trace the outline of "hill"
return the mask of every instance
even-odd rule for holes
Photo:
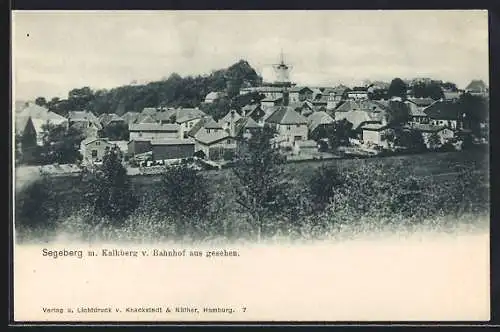
[[[121,115],[129,111],[139,112],[146,107],[166,106],[171,107],[199,107],[208,93],[212,91],[218,91],[225,92],[229,101],[239,94],[240,87],[257,86],[262,83],[262,79],[246,60],[241,60],[227,68],[213,71],[210,75],[181,77],[178,73],[173,73],[166,79],[141,85],[126,85],[107,90],[94,90],[89,87],[76,88],[70,91],[67,99],[52,98],[48,102],[42,97],[36,99],[38,103],[61,115],[66,116],[69,111],[89,110],[97,115],[114,112]]]

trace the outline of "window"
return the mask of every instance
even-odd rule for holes
[[[98,141],[96,141],[96,146],[99,146],[100,144],[100,142]]]
[[[91,153],[92,158],[97,158],[98,153],[97,150],[92,150]]]
[[[230,138],[229,140],[228,138],[227,143],[227,144],[231,144],[232,143]]]
[[[210,133],[210,129],[207,129],[207,133]]]
[[[287,130],[291,130],[291,126],[289,124],[287,127]]]
[[[299,128],[300,128],[300,124],[296,124],[296,127]]]
[[[230,122],[228,122],[225,124],[229,127],[230,126]]]
[[[295,136],[294,139],[294,141],[301,141],[302,140],[302,136]]]

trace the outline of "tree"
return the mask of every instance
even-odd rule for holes
[[[162,175],[161,182],[158,191],[158,200],[162,202],[159,210],[166,215],[174,217],[176,225],[176,231],[177,235],[184,235],[189,227],[194,228],[204,220],[208,214],[210,202],[210,189],[206,179],[203,175],[196,170],[187,166],[185,163],[184,165],[168,167],[166,172]]]
[[[135,195],[125,168],[122,163],[121,154],[118,148],[114,147],[107,150],[103,158],[103,162],[101,166],[97,166],[94,170],[86,172],[82,178],[86,188],[84,198],[94,215],[101,217],[105,217],[115,223],[121,224],[138,206],[138,199]]]
[[[335,191],[339,186],[343,185],[343,180],[340,174],[335,167],[330,166],[322,165],[314,174],[310,179],[308,183],[309,190],[311,197],[312,202],[316,210],[322,210],[326,208],[334,195]]]
[[[395,138],[394,139],[394,145],[406,148],[410,152],[423,152],[426,148],[423,138],[422,134],[420,131],[413,129],[406,129],[396,128],[394,131]]]
[[[408,88],[406,84],[403,80],[399,78],[394,78],[391,82],[387,92],[387,95],[389,98],[394,97],[399,97],[403,100],[407,99],[406,98],[407,90]]]
[[[123,122],[113,122],[102,128],[101,132],[100,130],[100,136],[108,138],[110,140],[115,141],[124,140],[128,141],[129,139],[129,133],[128,124]]]
[[[68,127],[64,125],[56,125],[49,123],[42,126],[43,134],[42,159],[45,164],[58,163],[63,164],[74,163],[80,160],[81,156],[79,150],[81,141],[84,139],[83,133],[78,129],[74,127]]]
[[[345,146],[349,145],[349,138],[354,136],[353,128],[353,124],[346,119],[342,119],[334,123],[334,127],[327,129],[328,133],[328,137],[330,148],[334,149],[340,146]]]
[[[441,140],[438,133],[434,131],[434,132],[431,133],[428,139],[428,143],[429,149],[434,150],[438,148],[441,144]]]
[[[44,176],[28,184],[18,192],[16,192],[15,199],[16,200],[15,205],[15,221],[16,227],[21,226],[30,228],[39,227],[46,229],[54,225],[57,217],[57,208],[58,202],[55,191],[53,189],[53,183],[49,177]]]
[[[408,122],[410,118],[410,111],[409,106],[404,103],[400,101],[390,101],[389,106],[386,113],[386,120],[390,126],[395,126],[402,125]]]
[[[246,148],[236,156],[235,166],[232,170],[238,182],[235,189],[236,203],[250,216],[257,233],[257,240],[260,241],[265,226],[264,222],[265,218],[270,216],[279,211],[282,206],[282,200],[286,195],[287,184],[282,165],[285,161],[278,148],[273,145],[272,140],[274,136],[274,130],[268,127],[264,127],[261,131],[257,132],[249,138],[246,144]]]
[[[43,97],[39,97],[35,99],[35,104],[39,106],[45,107],[47,106],[47,102],[45,98]]]

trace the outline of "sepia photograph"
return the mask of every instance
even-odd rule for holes
[[[490,319],[489,225],[490,221],[488,12],[484,10],[146,11],[20,11],[12,11],[12,119],[14,282],[14,318],[21,322],[105,322],[360,321],[486,321]]]

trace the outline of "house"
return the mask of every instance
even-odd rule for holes
[[[460,104],[454,102],[442,101],[437,101],[425,109],[424,108],[424,113],[428,116],[430,125],[444,126],[454,130],[462,128],[463,124],[463,115],[460,110]]]
[[[367,88],[361,87],[356,87],[349,91],[347,93],[347,99],[354,100],[361,100],[368,99],[368,93]]]
[[[237,110],[230,110],[224,117],[219,120],[219,124],[220,122],[222,126],[233,138],[235,136],[235,132],[236,128],[235,128],[237,120],[238,120],[243,117],[241,117],[236,111]]]
[[[154,160],[182,159],[194,156],[195,148],[195,141],[191,139],[164,139],[160,140],[151,140],[152,155]]]
[[[129,140],[140,139],[146,139],[150,140],[157,139],[170,139],[181,138],[180,133],[180,126],[177,124],[169,124],[147,123],[140,123],[136,124],[131,124],[129,127],[130,136]]]
[[[338,86],[333,88],[329,95],[331,97],[329,98],[332,105],[334,104],[336,105],[332,107],[334,107],[342,100],[345,93],[348,89],[348,87],[342,84]]]
[[[328,96],[321,95],[317,95],[320,96],[311,101],[313,108],[315,111],[319,111],[323,109],[325,110],[327,109],[328,101]]]
[[[283,97],[267,97],[262,100],[261,99],[261,104],[262,108],[269,108],[277,106],[282,104],[283,102]]]
[[[152,151],[151,142],[151,140],[143,139],[133,139],[128,142],[127,146],[127,150],[129,155],[132,156],[143,154]]]
[[[334,128],[334,119],[327,113],[323,111],[319,111],[321,112],[316,112],[307,117],[309,134],[308,133],[308,137],[317,140],[325,137],[326,131],[330,128]]]
[[[288,106],[292,107],[295,111],[302,115],[306,117],[313,113],[315,109],[315,108],[312,102],[308,100],[304,101],[295,103],[290,103]]]
[[[307,87],[301,87],[293,86],[289,91],[289,102],[292,103],[297,103],[308,99],[312,99],[313,91],[313,90]]]
[[[163,124],[168,123],[175,123],[177,118],[177,110],[173,108],[167,108],[169,109],[161,108],[162,109],[158,110],[154,117],[157,123]]]
[[[140,115],[140,113],[138,112],[127,112],[121,116],[124,121],[128,124],[136,123],[136,121]]]
[[[144,108],[141,112],[141,114],[146,115],[154,116],[158,110],[157,108],[153,107],[148,107]]]
[[[207,158],[211,160],[219,160],[223,159],[226,153],[234,153],[237,147],[236,139],[229,134],[223,127],[221,124],[210,118],[202,121],[204,123],[198,127],[194,135],[196,152],[202,151]],[[191,130],[188,134],[194,134]]]
[[[80,144],[80,152],[83,158],[82,163],[92,163],[96,161],[102,161],[105,154],[107,150],[111,149],[114,145],[110,143],[107,139],[103,138],[88,138],[83,140]]]
[[[204,102],[207,103],[212,103],[221,98],[221,93],[219,92],[209,92],[206,96]]]
[[[113,124],[125,124],[127,123],[123,118],[118,115],[114,113],[109,114],[103,113],[105,114],[101,114],[98,119],[99,119],[100,122],[102,127],[106,127]]]
[[[277,135],[276,139],[279,144],[283,146],[292,146],[295,141],[308,140],[308,122],[306,118],[298,113],[290,106],[278,106],[271,109],[273,112],[265,121],[266,125],[270,126],[276,129]]]
[[[369,101],[363,103],[359,101],[348,100],[334,110],[334,120],[337,121],[346,120],[353,124],[353,130],[357,130],[364,124],[381,124],[385,122],[386,118],[386,114],[383,110],[385,106],[381,102]]]
[[[454,131],[447,127],[430,124],[415,124],[409,127],[422,133],[423,140],[427,148],[430,149],[436,148],[448,142],[454,138]],[[436,138],[435,142],[432,138],[434,134]]]
[[[102,129],[102,126],[99,120],[92,112],[88,111],[69,111],[68,118],[69,126],[81,130],[83,134],[86,138],[93,138],[97,137],[98,131]]]
[[[262,94],[267,98],[275,99],[278,98],[283,97],[283,90],[281,87],[273,86],[261,86],[259,87],[244,87],[240,89],[240,95],[242,95],[250,93],[257,93]]]
[[[375,124],[365,124],[361,127],[362,135],[362,139],[363,143],[367,145],[371,145],[380,146],[386,148],[388,147],[388,143],[384,136],[387,131],[388,127],[386,124]]]
[[[241,117],[236,121],[235,126],[234,137],[239,138],[247,139],[251,137],[251,135],[257,131],[261,130],[263,128],[259,124],[250,117]]]
[[[260,105],[261,104],[249,104],[251,105],[246,105],[242,107],[241,112],[243,117],[247,117],[248,116],[252,118],[256,122],[260,121],[265,114],[265,113]]]
[[[139,124],[151,124],[158,123],[158,121],[156,119],[156,114],[150,115],[152,114],[142,114],[141,112],[134,123]]]
[[[13,113],[16,133],[22,135],[26,132],[30,136],[36,135],[36,144],[41,146],[43,143],[44,126],[48,124],[55,125],[61,125],[68,126],[68,119],[62,116],[48,110],[47,108],[39,106],[33,103],[28,103],[27,106],[20,111]]]
[[[472,80],[467,86],[464,91],[473,95],[483,96],[487,96],[489,92],[488,88],[483,80]]]
[[[429,118],[425,112],[424,113],[424,108],[418,106],[414,103],[407,100],[404,102],[407,106],[409,111],[409,123],[429,123]]]
[[[184,138],[188,137],[188,133],[191,128],[199,121],[203,117],[207,115],[202,111],[197,108],[181,108],[177,109],[175,114],[176,120],[175,122],[179,125],[180,129],[180,138],[185,137]]]

